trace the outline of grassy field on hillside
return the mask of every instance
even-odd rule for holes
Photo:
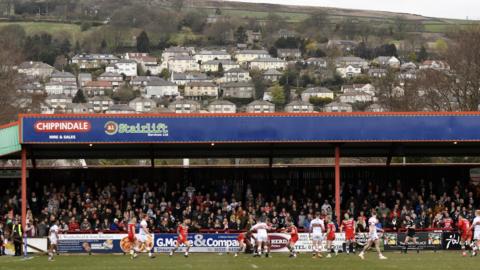
[[[84,255],[74,256],[57,256],[53,262],[49,262],[46,256],[37,256],[27,260],[11,257],[0,257],[0,270],[8,270],[31,269],[42,270],[67,269],[72,270],[139,269],[143,270],[158,269],[175,269],[218,270],[226,269],[230,270],[263,269],[267,270],[274,269],[286,270],[303,269],[334,269],[342,270],[347,269],[364,270],[387,269],[405,269],[414,270],[433,269],[437,270],[450,269],[477,269],[480,262],[480,257],[462,257],[459,252],[423,252],[419,254],[414,253],[404,254],[390,252],[385,254],[389,258],[381,262],[374,253],[367,254],[364,262],[357,255],[341,255],[329,259],[325,258],[317,259],[311,258],[309,254],[302,254],[294,259],[288,258],[287,254],[275,254],[270,258],[254,258],[249,255],[241,255],[236,258],[229,254],[191,254],[189,258],[184,258],[181,254],[177,254],[173,257],[169,257],[165,254],[160,254],[153,260],[144,255],[132,261],[129,256],[117,255],[98,255],[88,256]]]

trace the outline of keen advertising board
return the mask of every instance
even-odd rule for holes
[[[480,141],[480,114],[390,114],[360,113],[318,114],[282,114],[262,115],[242,114],[222,115],[209,114],[183,115],[105,115],[22,115],[21,120],[21,136],[23,144],[48,143],[186,143],[239,142],[376,142],[414,141],[418,142],[449,141]]]

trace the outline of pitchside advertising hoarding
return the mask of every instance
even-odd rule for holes
[[[90,252],[97,253],[128,253],[132,246],[126,234],[68,234],[59,236],[58,249],[59,253],[86,253]],[[192,246],[189,252],[208,252],[219,253],[236,252],[239,247],[237,239],[238,234],[188,234],[188,240]],[[177,234],[154,234],[152,237],[147,239],[146,245],[140,248],[144,251],[152,247],[154,252],[161,253],[169,252],[176,245]],[[271,233],[269,236],[272,252],[288,252],[287,244],[290,238],[290,234],[278,233]],[[300,252],[312,252],[312,242],[307,233],[300,233],[298,242],[296,244],[295,249]],[[343,233],[336,233],[336,239],[333,244],[340,251],[345,240]],[[357,240],[361,246],[366,242],[366,235],[362,233],[357,234]],[[178,251],[182,251],[186,248],[182,246]],[[326,244],[325,240],[323,244],[325,249]]]
[[[438,250],[442,249],[442,232],[440,231],[438,232],[417,232],[415,236],[417,241],[418,248],[422,250]],[[385,233],[383,238],[384,240],[384,250],[399,250],[404,248],[404,242],[406,237],[406,233]],[[409,248],[417,248],[410,243]]]
[[[123,116],[93,115],[78,116],[62,115],[25,115],[21,116],[22,143],[130,143],[219,142],[300,142],[323,141],[400,141],[413,140],[417,141],[460,140],[480,140],[480,115],[469,115],[465,116],[451,115],[403,115],[347,114],[271,115],[267,116],[263,115],[254,116],[250,115],[210,115],[206,114],[192,116],[170,115],[161,116],[157,115],[127,115]]]

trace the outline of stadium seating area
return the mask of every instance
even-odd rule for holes
[[[29,223],[25,231],[31,236],[46,236],[50,217],[55,217],[61,221],[61,229],[66,232],[124,231],[130,218],[140,216],[143,212],[150,216],[151,227],[160,232],[171,232],[183,217],[190,217],[193,221],[191,231],[210,230],[225,231],[235,231],[248,229],[259,216],[270,217],[275,228],[283,227],[287,218],[292,217],[300,229],[304,229],[317,211],[332,215],[334,210],[333,195],[333,181],[319,181],[317,185],[296,181],[272,181],[258,186],[253,183],[246,183],[241,186],[225,181],[219,184],[170,183],[154,181],[134,180],[114,183],[103,181],[83,181],[60,184],[51,183],[45,184],[38,183],[30,188],[28,214]],[[405,215],[411,215],[419,228],[441,228],[450,229],[456,222],[457,217],[460,213],[473,218],[473,210],[479,207],[478,196],[480,191],[468,185],[466,181],[448,181],[442,178],[435,182],[420,180],[406,183],[398,181],[366,181],[349,182],[342,185],[342,212],[354,216],[359,231],[364,231],[366,227],[366,220],[372,208],[376,208],[383,227],[393,230],[399,230]],[[12,182],[8,187],[0,189],[0,223],[9,224],[20,212],[20,196],[17,182]]]

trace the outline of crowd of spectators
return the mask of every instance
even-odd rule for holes
[[[37,184],[31,187],[28,195],[28,223],[25,230],[29,236],[47,236],[50,221],[57,218],[60,222],[60,230],[67,232],[125,231],[130,218],[147,214],[150,218],[151,228],[159,232],[173,232],[180,221],[187,216],[192,220],[191,231],[209,230],[232,231],[246,230],[260,217],[269,217],[275,229],[284,227],[288,218],[292,218],[300,229],[305,229],[317,211],[334,216],[334,198],[333,181],[320,179],[315,185],[310,181],[274,181],[259,183],[247,183],[240,185],[226,180],[218,181],[213,184],[187,182],[183,183],[140,180],[109,182],[93,181],[73,181],[66,184]],[[468,181],[452,181],[441,178],[435,181],[425,181],[420,179],[406,183],[399,180],[385,181],[350,181],[342,185],[342,214],[347,213],[357,221],[357,231],[365,231],[371,209],[376,209],[380,221],[383,227],[393,230],[399,230],[406,215],[411,215],[418,228],[437,228],[454,229],[459,213],[472,219],[474,210],[479,207],[479,190],[474,186],[468,185]],[[20,212],[21,201],[18,187],[16,182],[0,191],[0,230],[8,236],[8,227]]]

